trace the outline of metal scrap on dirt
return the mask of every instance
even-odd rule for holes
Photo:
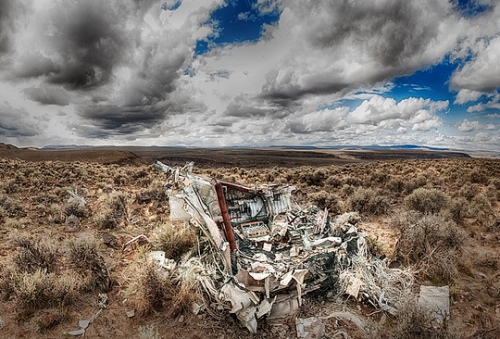
[[[293,186],[273,184],[253,188],[192,174],[193,164],[189,163],[182,168],[173,168],[157,161],[154,166],[168,175],[167,187],[170,206],[171,220],[184,221],[199,229],[202,238],[208,245],[202,252],[190,259],[191,263],[200,266],[198,280],[206,294],[208,307],[216,307],[235,314],[242,324],[252,333],[258,332],[258,322],[265,318],[268,323],[280,321],[297,313],[302,304],[302,297],[309,293],[319,293],[330,296],[345,296],[366,302],[385,312],[396,314],[399,302],[405,298],[413,283],[413,276],[406,271],[388,268],[385,261],[372,256],[368,250],[364,232],[357,227],[361,217],[356,213],[348,213],[330,218],[328,210],[312,206],[302,207],[292,201]],[[177,266],[156,252],[153,256],[163,269],[184,271],[187,264]]]

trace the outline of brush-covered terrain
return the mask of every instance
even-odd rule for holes
[[[99,153],[99,157],[80,161],[0,158],[0,338],[61,338],[68,331],[79,329],[78,321],[97,314],[84,335],[89,338],[261,338],[296,337],[294,319],[279,326],[262,324],[257,335],[252,335],[232,317],[208,306],[196,315],[192,312],[193,301],[202,302],[203,296],[197,285],[185,277],[162,275],[146,261],[146,253],[152,250],[163,250],[169,258],[181,262],[187,253],[202,251],[196,232],[187,225],[170,223],[168,199],[165,193],[165,174],[154,169],[150,163],[138,161],[134,156],[118,157],[115,164]],[[419,284],[450,287],[451,318],[438,327],[411,302],[395,316],[385,315],[371,306],[352,300],[341,302],[322,296],[306,296],[299,317],[326,317],[334,311],[349,311],[365,323],[364,331],[348,320],[324,319],[327,337],[350,338],[370,337],[393,338],[499,338],[500,332],[500,159],[449,158],[378,161],[295,167],[273,165],[246,167],[224,160],[224,165],[195,167],[195,173],[252,186],[269,183],[285,183],[296,186],[295,200],[305,206],[311,203],[329,210],[331,217],[344,212],[359,211],[362,221],[360,226],[367,234],[372,253],[389,261],[391,266],[410,269],[416,276],[416,294]],[[107,293],[106,307],[99,306],[100,293]]]

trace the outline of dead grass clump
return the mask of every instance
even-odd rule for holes
[[[69,305],[75,301],[78,295],[79,285],[79,280],[75,274],[64,274],[60,275],[53,273],[47,273],[39,269],[32,273],[22,272],[16,269],[10,269],[2,278],[0,282],[1,290],[6,293],[6,298],[13,296],[19,311],[28,310],[32,311],[49,307]]]
[[[111,195],[108,206],[109,206],[109,209],[114,216],[118,218],[126,218],[128,214],[127,207],[127,201],[126,197],[123,193],[119,192],[116,193]]]
[[[116,186],[123,186],[127,185],[128,180],[128,176],[126,174],[122,173],[118,173],[118,174],[114,176],[113,181]]]
[[[155,249],[164,251],[166,257],[176,260],[180,259],[181,256],[186,253],[194,247],[196,243],[196,234],[193,228],[186,226],[177,226],[170,223],[165,223],[157,226],[152,237]]]
[[[412,302],[399,309],[396,321],[396,325],[392,333],[391,337],[405,339],[453,339],[461,337],[459,333],[453,328],[449,326],[449,320],[444,320],[441,324],[425,309],[414,302]]]
[[[389,202],[386,196],[381,194],[370,188],[364,189],[366,188],[359,187],[349,196],[348,201],[353,211],[357,211],[363,214],[381,215],[387,213],[390,207]]]
[[[23,273],[32,273],[38,270],[48,273],[53,272],[57,257],[57,249],[49,243],[23,237],[15,240],[13,244],[21,248],[13,257],[13,261],[19,271]]]
[[[109,211],[107,211],[103,213],[99,213],[95,214],[93,219],[98,228],[103,229],[112,229],[118,227],[119,223],[119,222],[115,216]]]
[[[130,294],[128,299],[139,315],[146,316],[153,312],[162,310],[168,300],[171,300],[174,293],[174,287],[172,282],[169,277],[163,275],[159,272],[158,267],[153,263],[149,263],[144,265],[140,265],[132,283],[129,286],[129,290],[133,289],[133,293]]]
[[[97,288],[105,293],[112,288],[112,282],[105,262],[99,251],[97,242],[94,240],[80,240],[78,241],[71,241],[68,245],[68,258],[71,264],[75,267],[78,274],[83,280],[82,288],[86,291],[91,291]]]
[[[160,339],[160,336],[157,328],[153,325],[149,325],[145,326],[139,326],[138,331],[139,339]]]
[[[66,203],[63,208],[63,212],[65,216],[75,215],[77,217],[84,217],[86,214],[86,210],[85,205],[84,205],[77,201],[73,201],[73,202]]]
[[[410,209],[417,211],[421,213],[426,214],[438,213],[447,206],[449,198],[446,194],[436,189],[418,188],[409,195],[404,199],[406,206]]]

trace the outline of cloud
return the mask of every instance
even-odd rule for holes
[[[15,28],[13,15],[21,9],[22,5],[19,1],[13,0],[2,0],[0,3],[0,62],[3,55],[9,51],[12,47],[12,34]]]
[[[1,43],[16,41],[16,45],[10,44],[6,55],[12,67],[0,67],[4,77],[16,85],[27,84],[21,90],[27,98],[44,105],[56,105],[63,106],[72,103],[71,114],[78,114],[72,119],[83,123],[91,135],[112,135],[140,134],[142,130],[150,132],[152,124],[160,124],[168,115],[181,114],[191,109],[197,110],[204,105],[188,94],[181,78],[184,71],[189,65],[197,39],[202,38],[211,32],[206,25],[212,11],[222,4],[222,0],[204,1],[174,2],[169,10],[162,10],[162,2],[151,0],[102,1],[92,0],[87,1],[73,0],[62,3],[41,0],[28,4],[23,17],[12,19],[16,2],[3,1],[0,13]],[[222,70],[212,76],[226,78],[231,74]],[[14,26],[16,30],[4,30],[6,26]]]
[[[498,126],[494,124],[489,123],[487,124],[482,124],[478,121],[469,121],[468,119],[464,119],[458,126],[457,129],[462,132],[468,132],[480,130],[494,130],[498,128]]]
[[[385,98],[375,95],[369,100],[364,101],[348,116],[348,122],[373,125],[391,125],[395,127],[404,126],[411,126],[413,130],[418,130],[427,131],[441,125],[441,119],[435,114],[448,108],[448,101],[433,101],[429,99],[417,98],[412,97],[402,100],[398,103],[393,98]]]
[[[478,45],[475,51],[475,55],[471,61],[466,63],[462,68],[454,72],[450,80],[450,84],[452,88],[463,89],[476,92],[489,92],[497,89],[500,85],[500,64],[496,61],[500,59],[500,37],[497,37],[490,40],[488,39],[483,40],[481,44]]]
[[[35,121],[29,117],[27,112],[23,110],[14,108],[9,105],[4,104],[0,104],[0,137],[5,138],[30,137],[38,135],[41,131],[38,125]]]
[[[414,2],[402,1],[354,2],[345,0],[336,2],[326,1],[303,1],[290,3],[282,13],[279,24],[273,33],[275,41],[291,39],[288,50],[278,66],[279,71],[269,74],[267,82],[263,87],[263,97],[270,98],[296,100],[309,95],[320,95],[347,92],[364,86],[369,87],[398,75],[410,74],[417,69],[437,62],[452,48],[460,30],[451,6],[447,1],[432,1]],[[443,30],[449,29],[454,24],[457,34],[443,34]]]
[[[165,117],[165,112],[162,106],[131,106],[121,107],[109,105],[102,105],[98,106],[93,106],[83,110],[79,115],[91,124],[94,129],[89,129],[80,131],[81,134],[91,137],[104,137],[107,135],[131,135],[146,128],[150,128],[161,123]],[[91,131],[90,134],[86,132]]]
[[[479,103],[475,105],[470,106],[467,108],[467,112],[469,113],[482,112],[486,110],[487,109],[500,109],[500,94],[496,93],[497,94],[490,94],[489,97],[489,101],[485,103]]]
[[[31,100],[38,102],[43,105],[52,105],[65,106],[70,103],[69,94],[63,89],[56,87],[48,85],[42,85],[39,87],[33,87],[25,89],[24,92]]]
[[[459,104],[464,104],[471,101],[475,101],[480,98],[483,94],[482,92],[475,91],[464,88],[460,89],[458,93],[454,102],[454,103]]]

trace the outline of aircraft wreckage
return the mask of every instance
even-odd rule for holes
[[[173,168],[157,161],[154,166],[169,175],[167,184],[171,220],[183,220],[200,229],[209,240],[217,272],[213,274],[208,284],[204,277],[204,289],[212,299],[232,313],[253,333],[257,332],[258,321],[264,318],[269,322],[275,322],[297,313],[302,303],[302,296],[307,293],[316,292],[332,295],[347,295],[366,302],[388,313],[395,314],[399,303],[412,286],[413,276],[402,270],[388,268],[385,262],[368,254],[364,233],[355,226],[360,221],[357,213],[347,213],[330,220],[328,211],[312,206],[303,209],[292,201],[293,186],[275,184],[252,188],[229,182],[212,179],[192,174],[193,162],[181,168]]]

